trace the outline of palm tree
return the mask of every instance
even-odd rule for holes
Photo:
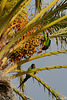
[[[62,41],[65,41],[66,44],[67,40],[66,42],[67,32],[67,15],[63,12],[65,11],[67,7],[67,3],[66,0],[61,1],[57,0],[53,0],[50,4],[46,6],[42,9],[42,0],[35,0],[35,13],[30,15],[29,16],[27,11],[31,10],[32,9],[31,7],[29,8],[28,6],[31,0],[1,0],[0,3],[0,65],[1,75],[5,74],[6,72],[7,76],[8,76],[10,72],[12,76],[9,77],[11,80],[17,78],[15,77],[20,77],[20,81],[19,83],[21,84],[23,80],[23,75],[26,74],[34,78],[45,87],[46,87],[49,92],[49,100],[50,98],[50,93],[58,100],[63,100],[64,96],[62,95],[44,82],[39,78],[33,74],[31,73],[33,72],[45,70],[61,68],[66,68],[67,66],[67,65],[56,66],[45,67],[37,68],[26,71],[25,71],[21,69],[21,65],[22,65],[25,63],[35,59],[47,56],[54,55],[67,52],[67,50],[63,50],[52,52],[47,53],[43,53],[43,44],[47,46],[48,42],[51,38],[55,38],[57,47],[58,45],[58,39],[60,36],[61,42],[62,47]],[[15,88],[10,85],[7,77],[4,76],[4,78],[1,77],[0,82],[1,85],[0,86],[1,90],[0,95],[1,93],[1,97],[5,95],[3,93],[2,95],[2,90],[9,90],[8,87],[10,87],[10,90],[12,94],[12,88],[21,98],[22,96],[23,100],[31,99],[20,92]],[[25,84],[23,84],[21,88],[24,93],[24,88]],[[6,78],[6,81],[2,79]],[[47,48],[46,49],[51,45],[49,44]],[[15,73],[13,76],[12,72]],[[11,99],[11,95],[10,94],[10,97]],[[35,53],[36,55],[36,56],[34,55]],[[7,96],[5,97],[6,98],[7,98]],[[29,10],[27,10],[28,8]],[[7,91],[6,92],[7,94]]]

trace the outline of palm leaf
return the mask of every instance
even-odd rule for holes
[[[8,15],[9,16],[6,16],[0,26],[1,26],[0,29],[0,37],[8,27],[7,27],[9,22],[12,18],[12,17],[15,13],[15,12],[20,5],[24,0],[20,0],[12,10]],[[5,27],[6,27],[6,28],[5,29]]]
[[[66,49],[65,51],[64,45],[63,47],[63,41],[67,42],[66,40],[67,34],[67,15],[64,15],[66,14],[62,12],[67,9],[67,0],[63,0],[62,2],[59,2],[59,0],[55,0],[42,10],[41,11],[42,4],[42,0],[36,0],[35,3],[36,10],[38,10],[39,11],[37,15],[33,18],[30,21],[28,18],[28,13],[26,13],[26,9],[25,8],[29,3],[32,0],[22,0],[16,1],[15,7],[14,4],[13,7],[9,10],[5,11],[6,5],[10,4],[9,3],[8,0],[6,3],[6,0],[3,0],[2,4],[0,20],[1,20],[0,25],[1,26],[0,29],[0,50],[1,48],[0,55],[0,62],[2,70],[5,70],[6,73],[11,73],[12,76],[10,77],[11,79],[15,78],[19,76],[20,78],[20,84],[23,80],[23,76],[21,75],[28,74],[34,78],[40,83],[44,86],[44,88],[46,87],[49,93],[49,100],[51,95],[52,94],[56,99],[60,99],[65,97],[59,93],[51,87],[47,85],[47,84],[37,77],[31,74],[31,72],[38,71],[53,69],[62,68],[66,68],[67,66],[67,65],[53,66],[46,67],[48,66],[46,66],[41,68],[37,68],[33,70],[29,71],[27,71],[21,70],[21,65],[32,60],[47,56],[54,55],[61,53],[66,53],[67,51]],[[56,37],[56,44],[58,48],[58,41],[61,42],[61,46],[62,48],[62,45],[64,50],[60,50],[58,51],[45,53],[42,52],[42,47],[43,44],[41,40],[44,38],[42,33],[40,32],[44,31],[47,37],[48,34],[48,38],[52,38],[55,40],[53,37]],[[14,88],[12,89],[25,100],[30,99],[32,98],[27,97]],[[35,53],[37,54],[37,56],[33,56],[34,54]],[[17,74],[12,75],[12,72]],[[43,53],[41,54],[38,55],[39,52],[40,54],[41,52]],[[23,85],[22,90],[24,91],[23,87],[24,87]],[[18,68],[17,70],[15,69]],[[12,4],[14,3],[10,3]],[[1,4],[0,6],[1,8]],[[62,22],[62,26],[61,24]],[[58,38],[59,37],[61,38]]]
[[[32,57],[25,60],[21,60],[20,62],[13,65],[8,69],[7,68],[6,73],[10,72],[12,70],[18,66],[30,61],[35,59],[48,56],[53,55],[55,55],[61,53],[66,53],[67,51],[67,50],[61,50],[63,51],[58,51],[46,53]]]
[[[4,8],[7,1],[8,0],[2,0],[1,8],[1,12],[0,17],[2,13]]]

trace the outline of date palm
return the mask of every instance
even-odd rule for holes
[[[15,78],[19,76],[20,78],[20,82],[18,83],[22,83],[23,79],[24,78],[20,76],[23,76],[24,74],[28,74],[27,75],[34,78],[39,82],[45,87],[46,87],[49,92],[50,93],[57,99],[61,100],[62,97],[65,97],[59,93],[51,87],[49,86],[45,83],[39,78],[33,74],[31,73],[33,72],[50,69],[62,68],[66,68],[67,66],[67,65],[61,66],[63,65],[59,66],[45,67],[32,69],[32,70],[25,71],[21,69],[21,65],[22,65],[25,63],[35,59],[50,55],[54,55],[59,53],[63,53],[67,52],[67,50],[62,50],[53,52],[45,53],[43,54],[42,50],[43,49],[48,48],[50,45],[50,39],[54,37],[56,37],[56,44],[58,45],[57,37],[62,37],[62,41],[65,40],[63,41],[67,42],[66,38],[67,36],[66,29],[67,31],[67,16],[66,14],[62,14],[62,11],[67,9],[67,1],[65,0],[61,1],[57,0],[53,0],[52,3],[51,3],[42,10],[41,8],[42,4],[42,1],[40,0],[36,0],[35,5],[36,12],[32,15],[32,13],[29,17],[27,10],[26,11],[26,6],[28,7],[29,4],[31,0],[1,0],[0,3],[0,70],[7,74],[14,72],[14,73],[17,72],[17,74],[13,75],[10,77],[11,79]],[[30,99],[30,98],[19,92],[17,89],[10,86],[15,92],[25,100]],[[4,85],[1,85],[0,84],[1,88],[0,89],[4,89]],[[30,17],[31,16],[34,18],[30,19]],[[45,36],[42,34],[44,31]],[[36,54],[38,55],[37,56],[34,56],[34,54]],[[1,82],[4,84],[4,80]],[[29,10],[33,9],[31,8],[31,6]],[[42,54],[39,54],[39,56],[38,53],[42,53]],[[44,43],[44,48],[43,46]],[[37,16],[34,16],[35,15]],[[23,89],[23,86],[22,87]]]

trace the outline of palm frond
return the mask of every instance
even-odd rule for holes
[[[27,74],[33,77],[34,78],[39,82],[45,87],[46,87],[49,92],[57,99],[60,99],[65,97],[51,87],[42,81],[41,79],[34,75],[30,74]]]
[[[24,42],[36,35],[40,32],[48,28],[62,20],[67,18],[67,15],[64,16],[53,22],[45,26],[39,30],[38,30],[33,34],[25,38],[23,41]],[[0,53],[0,60],[4,54],[7,50],[8,49],[9,49],[14,42],[18,40],[16,39],[19,39],[22,35],[23,34],[26,32],[23,32],[21,33],[15,37],[15,38],[10,41],[12,42],[10,42],[6,45],[4,49],[2,49],[2,51]],[[25,29],[25,31],[26,31],[26,30]]]
[[[19,76],[20,78],[20,83],[19,81],[20,85],[23,80],[23,76],[24,74],[28,74],[29,75],[37,80],[39,84],[41,83],[44,87],[44,88],[46,87],[49,93],[49,100],[50,98],[51,94],[57,99],[63,100],[64,96],[59,93],[36,76],[30,73],[32,73],[32,72],[45,70],[63,68],[67,68],[67,65],[63,65],[55,66],[57,65],[51,66],[46,66],[41,68],[37,68],[33,70],[29,71],[27,71],[21,70],[21,65],[32,60],[37,59],[43,57],[60,54],[61,53],[67,53],[66,47],[64,47],[63,43],[64,41],[66,46],[67,40],[67,16],[65,13],[65,12],[67,8],[67,0],[60,1],[58,0],[53,0],[47,7],[46,4],[43,10],[41,10],[42,4],[42,0],[35,0],[35,14],[32,14],[31,12],[32,19],[30,18],[26,8],[30,2],[32,0],[1,0],[0,3],[0,11],[1,9],[0,16],[0,66],[1,64],[0,69],[4,70],[6,74],[11,73],[12,76],[9,77],[12,79],[15,78]],[[51,51],[47,53],[43,53],[43,49],[44,41],[46,41],[45,37],[44,38],[43,31],[45,35],[48,38],[52,40],[53,39],[55,40],[57,47],[57,49],[58,49],[58,40],[60,43],[61,49],[63,48],[65,50],[57,50],[58,51],[51,52]],[[13,89],[23,100],[32,99],[28,97],[21,93],[17,90],[14,87]],[[22,90],[24,93],[24,86],[22,86]],[[12,72],[16,74],[14,74],[12,75]],[[34,54],[37,54],[35,57]],[[2,3],[2,7],[1,5]],[[10,8],[9,6],[10,4]]]
[[[14,15],[10,22],[11,24],[14,20],[22,11],[29,3],[31,0],[27,0],[20,10]]]
[[[38,10],[40,13],[42,5],[42,0],[35,0],[35,10],[36,12]]]
[[[21,60],[20,62],[13,65],[5,71],[7,72],[5,73],[8,73],[12,70],[18,66],[30,61],[35,59],[48,56],[53,55],[55,55],[61,53],[66,53],[67,51],[67,50],[61,50],[63,51],[58,51],[46,53],[32,57],[25,60]]]
[[[0,38],[1,36],[4,32],[4,30],[5,32],[8,27],[8,25],[9,21],[13,18],[12,17],[15,13],[15,12],[20,5],[24,0],[20,0],[12,10],[8,15],[9,16],[6,16],[0,26],[1,26],[0,29]],[[6,28],[5,29],[5,27],[6,27]]]
[[[55,66],[51,66],[47,67],[47,66],[39,68],[34,69],[30,71],[17,70],[13,70],[9,73],[15,73],[13,72],[17,73],[15,72],[20,72],[20,76],[22,73],[22,75],[34,72],[36,71],[36,72],[45,70],[56,69],[67,68],[67,65],[62,65],[58,66],[54,65]],[[19,74],[18,74],[11,76],[11,79],[15,78],[19,76]]]
[[[2,0],[1,5],[1,12],[0,17],[6,4],[7,0]]]
[[[24,94],[20,93],[17,89],[13,88],[14,92],[15,92],[20,96],[24,99],[22,100],[27,100],[29,97],[24,96]]]

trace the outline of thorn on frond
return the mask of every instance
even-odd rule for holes
[[[48,91],[49,99],[50,100],[50,94],[51,96],[50,92],[51,91]]]
[[[41,86],[40,82],[38,81],[39,86]]]
[[[44,93],[46,91],[46,87],[44,85]]]

